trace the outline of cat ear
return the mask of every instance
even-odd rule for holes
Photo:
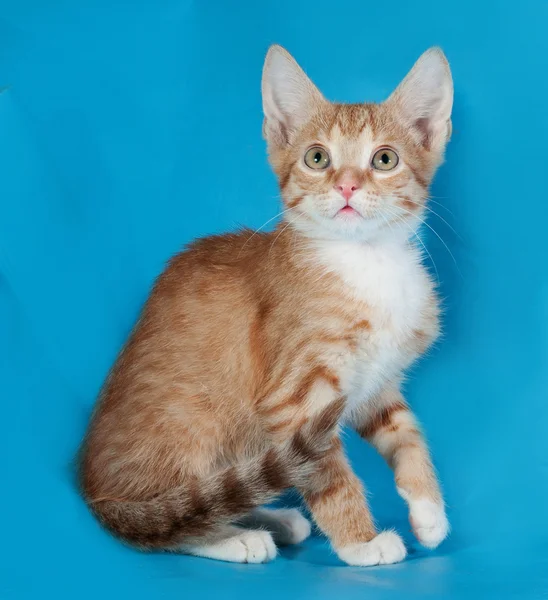
[[[263,69],[262,86],[263,108],[265,117],[263,131],[268,143],[277,146],[284,146],[291,139],[292,135],[306,123],[321,104],[325,102],[324,98],[294,59],[285,49],[278,45],[272,45],[268,51]]]
[[[409,73],[387,101],[395,105],[397,109],[412,126],[416,128],[424,147],[428,150],[433,149],[442,150],[451,133],[451,114],[453,99],[453,84],[448,61],[440,48],[430,48],[417,61]]]

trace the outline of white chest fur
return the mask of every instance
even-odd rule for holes
[[[344,392],[347,396],[348,412],[374,395],[388,382],[396,380],[417,356],[416,346],[412,342],[418,332],[432,339],[437,334],[437,308],[433,300],[433,285],[421,261],[421,255],[415,247],[406,243],[385,242],[377,245],[367,245],[350,242],[327,242],[318,247],[318,259],[330,272],[336,274],[341,280],[345,295],[358,306],[365,307],[366,313],[362,316],[370,322],[371,328],[362,335],[357,350],[348,357],[340,374]]]

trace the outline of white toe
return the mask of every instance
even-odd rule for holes
[[[370,566],[384,564],[391,564],[399,562],[403,560],[407,554],[406,549],[400,537],[394,531],[384,531],[379,534],[369,542],[354,544],[338,549],[337,553],[340,559],[352,566]]]
[[[242,543],[246,549],[246,560],[243,562],[252,563],[262,563],[267,562],[275,558],[277,551],[272,535],[268,532],[259,530],[257,531],[246,531],[239,536]]]
[[[449,532],[449,523],[447,519],[443,505],[437,504],[427,499],[420,499],[410,502],[410,520],[414,533],[421,544],[429,548],[436,548],[447,536]]]

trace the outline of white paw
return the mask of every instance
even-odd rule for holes
[[[311,532],[311,523],[296,509],[279,509],[275,511],[275,517],[278,522],[279,526],[275,528],[274,534],[276,542],[282,545],[288,545],[299,544],[310,536]]]
[[[370,566],[384,564],[391,564],[399,562],[403,560],[407,554],[406,549],[400,537],[394,531],[384,531],[379,534],[369,542],[353,544],[339,549],[337,553],[340,559],[350,565],[355,566]]]
[[[435,548],[447,537],[450,528],[443,505],[437,504],[427,499],[418,499],[410,502],[409,506],[410,510],[410,521],[414,532],[419,542],[424,546],[430,548]]]
[[[277,549],[271,534],[266,531],[258,530],[256,531],[245,531],[237,536],[240,546],[238,554],[240,559],[235,562],[254,563],[262,563],[267,562],[275,558],[277,553]]]
[[[183,547],[182,551],[188,554],[223,561],[241,563],[262,563],[271,560],[276,556],[277,550],[272,537],[270,533],[262,530],[241,530],[240,532],[216,543],[199,546]]]

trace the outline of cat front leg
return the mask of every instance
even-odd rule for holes
[[[427,445],[420,431],[416,420],[396,386],[389,386],[373,402],[374,409],[365,407],[354,415],[353,424],[358,433],[375,447],[393,469],[398,492],[408,504],[410,520],[415,535],[421,544],[429,548],[436,548],[449,534],[449,525],[445,512],[443,499]]]
[[[400,537],[392,531],[377,532],[365,496],[362,484],[353,472],[344,453],[340,440],[336,437],[329,451],[318,464],[318,468],[300,489],[318,526],[329,538],[332,545],[340,559],[350,565],[359,566],[367,566],[396,563],[404,559],[406,555],[406,549]]]
[[[265,431],[274,444],[282,444],[303,434],[308,438],[312,434],[317,441],[312,448],[314,467],[296,484],[309,507],[317,524],[328,537],[341,560],[351,565],[364,566],[395,563],[404,559],[406,555],[405,547],[398,535],[390,531],[378,533],[376,529],[364,495],[362,484],[353,472],[346,458],[338,434],[338,420],[341,416],[344,405],[338,375],[325,366],[317,365],[308,370],[290,373],[282,379],[282,384],[273,386],[257,403],[257,411]],[[313,433],[325,431],[325,436]]]

